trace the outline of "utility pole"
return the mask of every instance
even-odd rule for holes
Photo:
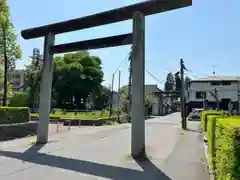
[[[128,120],[130,123],[131,119],[131,108],[132,100],[131,96],[132,88],[132,52],[130,52],[129,61],[129,73],[128,88]]]
[[[184,63],[183,59],[181,59],[180,62],[180,68],[181,84],[180,98],[181,110],[182,123],[180,124],[182,124],[182,128],[185,129],[187,128],[187,123],[185,115],[186,114],[185,111],[185,88],[184,84],[185,86],[184,81],[184,69],[186,69]]]
[[[114,98],[113,96],[114,94],[114,83],[115,73],[113,73],[112,78],[111,92],[110,102],[109,115],[109,119],[112,115],[112,111]]]
[[[119,75],[118,78],[119,76],[118,83],[118,114],[117,112],[118,118],[118,122],[120,118],[120,90],[121,76],[121,71],[119,71]]]

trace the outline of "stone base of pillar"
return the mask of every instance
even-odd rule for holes
[[[145,145],[141,150],[141,151],[137,153],[133,152],[132,151],[132,155],[131,153],[133,159],[140,160],[146,160],[147,158],[146,154]]]
[[[36,144],[39,145],[43,145],[48,143],[48,139],[47,141],[44,137],[43,139],[37,139]]]

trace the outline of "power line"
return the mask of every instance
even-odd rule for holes
[[[204,77],[202,76],[200,76],[192,74],[186,71],[186,75],[187,73],[188,75],[197,79],[200,79]]]
[[[154,79],[161,84],[162,84],[166,81],[161,81],[157,78],[145,68],[145,71]]]
[[[128,59],[130,55],[131,51],[129,52],[128,53],[124,59],[120,62],[117,68],[114,72],[113,74],[114,74],[118,71],[119,71],[120,68],[125,61],[128,60]]]
[[[191,73],[195,75],[191,75],[196,77],[198,78],[200,78],[204,77],[209,76],[209,75],[201,73],[198,73],[193,71],[189,69],[187,69],[186,73]]]

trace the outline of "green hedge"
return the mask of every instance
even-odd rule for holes
[[[216,180],[240,180],[240,121],[239,117],[217,117],[211,116],[208,122],[208,147],[209,147],[208,151],[211,163],[211,167],[213,168]]]
[[[228,112],[223,111],[211,110],[205,110],[207,111],[202,111],[201,114],[201,124],[203,132],[207,132],[208,118],[208,116],[213,116],[211,115],[218,116],[230,116],[230,113]]]
[[[30,112],[28,107],[0,107],[0,124],[6,124],[21,123],[28,122],[30,119]]]
[[[213,169],[215,169],[215,165],[214,161],[215,155],[215,140],[216,122],[217,117],[220,117],[218,116],[210,115],[209,117],[208,115],[207,128],[207,134],[206,132],[208,139],[208,152],[210,160],[210,167]]]

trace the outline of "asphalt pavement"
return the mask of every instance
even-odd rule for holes
[[[177,113],[163,117],[156,117],[146,121],[146,149],[148,157],[145,161],[137,161],[131,158],[130,153],[130,135],[131,125],[127,124],[110,126],[73,128],[69,131],[64,131],[61,133],[51,133],[49,143],[44,146],[34,146],[33,144],[35,137],[32,137],[0,143],[0,180],[13,180],[17,179],[26,180],[36,180],[67,179],[71,180],[80,179],[92,180],[96,179],[133,180],[153,180],[157,179],[162,180],[208,180],[209,178],[204,155],[204,149],[202,139],[200,133],[200,122],[189,122],[188,126],[189,130],[180,135],[180,114]]]

